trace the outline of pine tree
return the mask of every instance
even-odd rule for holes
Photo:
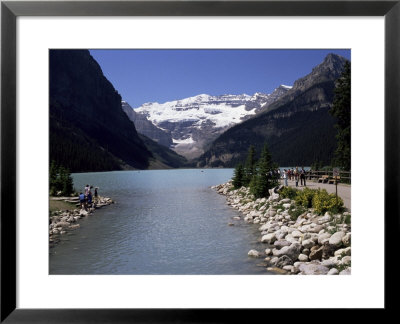
[[[255,154],[255,148],[252,144],[249,149],[247,158],[245,163],[244,170],[243,184],[244,186],[248,186],[250,183],[254,174],[256,161]]]
[[[68,169],[61,167],[60,170],[60,181],[62,185],[61,187],[62,195],[67,196],[71,195],[73,192],[73,181],[70,173]]]
[[[259,160],[255,169],[256,171],[253,180],[250,184],[250,189],[256,198],[266,197],[270,195],[268,190],[278,185],[278,181],[276,177],[274,172],[274,168],[275,164],[272,162],[272,158],[267,146],[267,144],[265,144],[263,149]]]
[[[242,164],[240,162],[236,167],[234,172],[233,183],[234,188],[237,189],[243,186],[244,178],[244,169]]]
[[[69,196],[73,193],[73,180],[69,171],[69,170],[61,166],[57,166],[53,160],[50,165],[49,176],[49,182],[50,195],[54,196],[58,194]]]
[[[337,119],[337,123],[335,126],[337,130],[337,148],[335,152],[335,159],[334,164],[346,170],[350,170],[351,166],[351,67],[349,62],[346,62],[343,73],[337,81],[335,89],[335,95],[332,108],[330,110],[331,115]]]

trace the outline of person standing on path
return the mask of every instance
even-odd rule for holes
[[[287,186],[288,186],[288,173],[285,168],[283,172],[284,185]]]
[[[300,181],[302,186],[303,186],[303,182],[304,182],[304,186],[306,186],[306,179],[304,167],[302,167],[300,173]]]

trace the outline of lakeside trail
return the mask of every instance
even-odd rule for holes
[[[341,184],[339,183],[337,187],[338,189],[338,196],[342,198],[344,205],[348,210],[349,211],[351,211],[351,185],[345,184]],[[332,193],[335,194],[335,186],[334,184],[322,183],[315,182],[311,180],[307,180],[306,185],[307,188],[312,189],[316,189],[320,188],[322,189],[326,189],[328,193]],[[300,180],[297,188],[295,185],[295,181],[293,180],[288,180],[288,184],[289,186],[297,189],[302,190],[306,187],[300,185]],[[280,179],[281,184],[283,185],[284,183],[283,179]]]
[[[242,216],[233,217],[233,223],[243,221],[255,224],[258,228],[261,234],[259,241],[265,244],[265,251],[249,250],[248,257],[264,258],[266,265],[266,270],[281,274],[318,275],[351,275],[351,214],[347,212],[333,215],[327,212],[323,215],[317,215],[311,207],[300,215],[297,213],[295,201],[288,198],[281,198],[276,188],[269,190],[270,197],[255,199],[248,188],[244,187],[234,190],[231,180],[229,182],[211,187],[227,199],[227,204],[241,212]]]
[[[91,208],[86,209],[81,209],[79,201],[79,197],[50,197],[50,200],[61,201],[76,204],[77,208],[69,210],[60,210],[54,211],[49,213],[49,241],[50,247],[59,242],[60,236],[66,234],[70,230],[74,230],[80,227],[80,224],[78,223],[79,219],[92,215],[95,210],[114,203],[114,202],[111,198],[98,196],[96,202],[93,203]]]

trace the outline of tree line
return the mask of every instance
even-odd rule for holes
[[[350,62],[346,62],[343,73],[336,83],[335,94],[332,107],[330,110],[331,115],[335,117],[337,121],[335,127],[337,131],[336,137],[337,141],[337,146],[333,163],[336,166],[338,166],[347,171],[351,170],[351,67]]]
[[[257,161],[255,148],[252,144],[249,148],[247,157],[245,163],[240,163],[236,166],[232,180],[234,188],[237,189],[243,186],[250,188],[250,191],[256,198],[269,197],[269,189],[277,186],[279,182],[279,174],[277,173],[278,165],[273,162],[266,143],[263,148],[259,159]]]

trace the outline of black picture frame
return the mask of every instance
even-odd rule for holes
[[[384,176],[385,188],[372,188],[385,191],[385,311],[395,308],[395,298],[391,299],[390,294],[398,284],[397,276],[391,263],[397,256],[392,240],[399,234],[399,165],[400,145],[399,141],[400,75],[400,0],[389,1],[297,1],[106,1],[78,1],[1,1],[1,8],[1,318],[1,322],[10,323],[78,323],[99,322],[103,323],[184,322],[192,323],[203,322],[235,322],[241,314],[253,318],[265,315],[265,310],[225,309],[201,310],[187,309],[16,309],[17,294],[16,289],[16,162],[16,19],[20,16],[384,16],[385,20],[385,168]],[[372,170],[372,177],[382,176],[382,170]]]

